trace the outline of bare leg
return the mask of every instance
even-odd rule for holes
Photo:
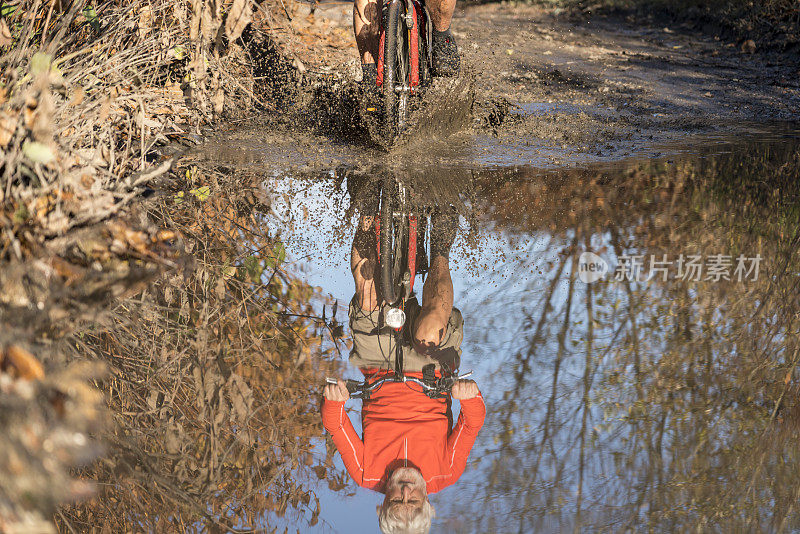
[[[429,11],[433,25],[435,30],[440,31],[445,31],[449,29],[454,11],[455,10],[456,0],[427,0],[426,5]]]
[[[453,307],[454,292],[449,267],[449,262],[447,257],[439,255],[433,258],[423,289],[422,304],[421,310],[415,326],[414,336],[421,345],[428,346],[438,346],[443,338]]]
[[[363,311],[370,312],[378,307],[374,275],[376,263],[366,249],[375,241],[371,230],[372,226],[372,217],[361,217],[351,251],[351,271],[354,278],[357,301]]]
[[[360,58],[363,64],[374,64],[378,56],[379,36],[379,5],[376,0],[355,0],[353,12],[353,26]],[[455,1],[453,0],[442,0],[445,1]]]

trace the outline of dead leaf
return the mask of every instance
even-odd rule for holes
[[[84,276],[86,271],[84,268],[73,264],[57,256],[53,256],[49,261],[49,264],[53,271],[64,280],[66,286],[70,286],[74,281],[78,280]]]
[[[129,250],[132,250],[144,255],[148,255],[148,248],[147,250],[148,240],[146,234],[140,231],[133,230],[121,223],[111,223],[109,227],[112,238],[115,240],[125,244]]]
[[[160,230],[157,234],[157,241],[165,241],[172,240],[177,238],[177,234],[173,231],[169,230]]]
[[[44,219],[55,204],[55,195],[49,194],[50,195],[39,196],[34,202],[33,210],[34,214],[37,219]]]
[[[13,40],[9,29],[5,20],[0,19],[0,46],[7,46],[13,44]]]
[[[144,37],[151,31],[152,27],[152,20],[153,16],[152,9],[147,4],[140,9],[139,15],[138,28],[138,33],[140,37]]]
[[[16,130],[18,119],[4,112],[0,113],[0,148],[6,148],[11,140]]]
[[[214,110],[215,114],[220,115],[224,108],[224,103],[225,97],[224,92],[220,86],[216,91],[212,99],[212,102],[214,106]]]
[[[313,468],[313,470],[318,478],[320,479],[324,479],[326,477],[327,473],[327,469],[325,466],[321,465],[317,465],[317,466]]]
[[[252,16],[252,8],[250,0],[234,0],[233,4],[227,16],[225,27],[227,37],[231,41],[238,39],[247,25],[251,22]]]
[[[72,97],[69,103],[70,106],[76,106],[82,103],[85,95],[84,91],[82,87],[77,87],[74,92]]]
[[[104,122],[109,116],[111,108],[111,103],[110,98],[105,98],[101,104],[99,116],[99,122]]]
[[[37,380],[44,377],[44,370],[41,364],[30,352],[15,345],[11,345],[6,350],[2,358],[0,358],[0,369],[13,376],[28,380]]]
[[[32,129],[35,118],[35,113],[38,106],[38,101],[32,97],[27,97],[25,105],[23,108],[23,115],[25,122],[25,126]]]
[[[224,299],[226,292],[226,286],[224,278],[220,278],[217,283],[215,287],[215,295],[220,299]]]
[[[741,50],[746,53],[751,54],[755,53],[757,48],[755,42],[751,39],[747,39],[742,45]]]
[[[201,0],[191,0],[192,14],[192,21],[190,27],[190,32],[189,37],[192,42],[196,41],[199,35],[200,28],[201,24],[202,8],[203,4]]]
[[[221,3],[216,3],[211,5],[207,2],[202,2],[203,6],[200,24],[201,33],[204,41],[208,42],[215,36],[221,24],[220,13]]]
[[[26,140],[23,144],[22,147],[23,154],[29,159],[34,162],[46,165],[55,159],[55,154],[51,147],[45,144],[33,141]]]

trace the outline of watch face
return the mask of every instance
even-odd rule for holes
[[[404,325],[406,317],[404,311],[398,308],[389,308],[385,314],[385,320],[387,325],[393,328],[400,328]]]

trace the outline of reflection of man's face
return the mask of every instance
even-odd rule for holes
[[[414,517],[421,512],[423,506],[427,499],[426,484],[419,470],[409,467],[402,467],[395,470],[387,482],[384,502],[382,506],[395,517],[410,518]]]

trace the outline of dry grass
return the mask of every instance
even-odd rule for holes
[[[260,101],[254,94],[251,63],[239,37],[255,13],[269,13],[268,4],[257,6],[251,1],[219,2],[188,0],[175,2],[111,0],[98,4],[81,0],[71,3],[24,0],[10,3],[3,0],[0,24],[0,253],[0,258],[23,257],[28,243],[63,234],[71,228],[100,221],[120,211],[154,178],[170,169],[164,146],[189,142],[202,126],[227,113],[252,106]]]
[[[294,510],[293,522],[316,521],[321,509],[309,481],[327,477],[329,485],[345,486],[345,475],[334,470],[331,457],[313,457],[311,440],[323,434],[318,413],[318,387],[326,374],[336,373],[334,330],[316,318],[309,303],[317,297],[310,287],[283,272],[281,243],[265,229],[264,219],[270,217],[257,180],[188,168],[189,179],[149,213],[163,225],[180,232],[197,265],[191,274],[174,273],[148,289],[142,296],[123,302],[112,312],[111,326],[87,329],[73,339],[79,345],[75,357],[98,359],[109,366],[112,378],[103,387],[114,418],[114,429],[105,437],[110,446],[108,456],[83,474],[90,480],[98,480],[105,489],[94,501],[62,510],[60,529],[82,531],[97,527],[120,533],[142,529],[155,532],[268,530],[276,518]],[[187,190],[207,187],[208,196],[196,197]]]

